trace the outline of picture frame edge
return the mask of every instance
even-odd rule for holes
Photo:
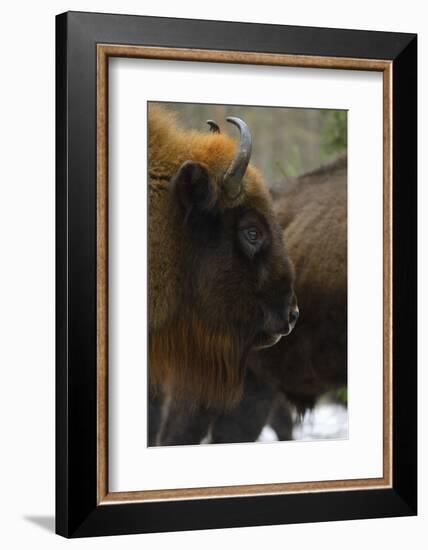
[[[72,424],[76,418],[70,408],[75,398],[77,373],[71,373],[73,359],[70,355],[70,307],[71,303],[69,269],[74,260],[70,231],[75,231],[69,185],[70,171],[70,87],[70,52],[69,47],[70,29],[68,25],[71,13],[75,23],[83,12],[67,12],[56,17],[56,135],[56,206],[57,210],[56,223],[57,254],[56,265],[57,298],[56,319],[56,533],[66,537],[101,535],[108,524],[120,531],[118,524],[104,519],[122,506],[128,510],[135,505],[141,510],[148,506],[160,511],[164,503],[114,504],[100,505],[96,493],[96,472],[92,472],[74,486],[81,470],[81,465],[74,472],[71,454],[84,446],[78,441]],[[407,195],[405,212],[393,211],[393,278],[416,280],[416,251],[414,245],[405,249],[402,236],[396,242],[396,216],[399,215],[399,224],[412,220],[404,232],[406,237],[415,237],[415,220],[413,216],[416,206],[416,151],[406,153],[409,158],[403,163],[411,169],[411,194],[403,183],[402,168],[403,160],[397,152],[406,138],[409,144],[416,143],[416,61],[417,35],[408,33],[403,48],[392,60],[393,102],[392,126],[403,125],[404,133],[397,141],[393,141],[392,160],[394,195],[391,199],[393,208],[397,203],[395,192],[399,188],[399,197]],[[416,326],[415,308],[411,310],[410,303],[416,304],[416,287],[404,295],[410,300],[407,306],[403,306],[402,297],[394,295],[393,318],[395,336],[399,310],[409,315],[410,321],[406,333],[404,346],[410,356],[411,369],[399,373],[399,381],[408,378],[405,387],[398,385],[394,363],[393,392],[393,403],[399,403],[399,413],[394,414],[394,440],[393,453],[394,469],[391,489],[379,489],[396,511],[396,515],[413,515],[417,513],[416,443],[415,439],[416,405],[415,339],[411,332]],[[90,218],[96,200],[93,196],[85,213],[85,227],[93,227],[88,233],[94,237],[97,232]],[[97,43],[95,32],[80,28],[80,32],[93,33],[83,41],[85,49]],[[85,401],[93,404],[94,377],[93,373],[85,375],[93,387],[85,395]],[[397,433],[403,434],[408,429],[406,449],[400,449]],[[89,444],[90,462],[96,461],[96,440]],[[144,531],[134,518],[130,518],[134,530],[126,532],[155,532],[148,529]],[[404,254],[408,261],[406,271],[397,264],[397,253],[401,259]],[[82,435],[89,443],[94,433],[93,426]],[[403,73],[410,79],[405,91],[401,90]],[[232,497],[236,504],[236,499],[256,499],[273,497],[253,496],[249,497]],[[96,265],[90,260],[89,268],[94,278],[96,272]],[[394,339],[394,351],[398,345],[400,353],[403,342]],[[200,523],[190,529],[212,528]],[[94,307],[89,325],[93,325],[96,315]],[[174,525],[159,530],[182,530]],[[400,159],[398,175],[393,161],[398,162],[398,155]],[[244,525],[242,519],[229,527]],[[341,495],[352,492],[355,498],[357,491],[342,491]],[[185,501],[175,500],[166,504],[179,504]],[[400,354],[396,365],[404,364]],[[90,345],[89,355],[94,355],[94,347]],[[273,496],[290,498],[291,494]],[[278,523],[289,523],[283,518]],[[95,419],[96,413],[92,412],[90,417]],[[191,502],[202,502],[197,498]],[[121,512],[122,522],[126,523]],[[402,420],[397,423],[398,415]]]

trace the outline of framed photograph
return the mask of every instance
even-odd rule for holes
[[[61,536],[76,537],[415,515],[417,511],[416,270],[417,36],[410,34],[69,12],[56,18],[56,209],[57,213],[56,529]]]

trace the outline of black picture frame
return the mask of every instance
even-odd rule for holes
[[[57,15],[56,23],[56,533],[66,537],[76,537],[341,520],[415,515],[417,511],[417,378],[416,365],[417,314],[416,267],[417,233],[417,35],[410,34],[134,16],[73,12]],[[96,270],[96,173],[97,169],[96,116],[96,47],[99,43],[162,47],[336,57],[391,61],[393,101],[392,117],[393,287],[392,331],[393,385],[393,480],[391,488],[351,490],[148,502],[97,505],[97,475]]]

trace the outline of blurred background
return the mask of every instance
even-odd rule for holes
[[[252,149],[251,162],[263,173],[264,181],[274,193],[290,179],[329,163],[347,152],[347,111],[341,110],[313,109],[278,107],[264,107],[162,102],[163,107],[176,113],[179,125],[186,129],[208,131],[207,119],[214,120],[219,126],[222,133],[227,133],[236,139],[238,135],[237,129],[225,120],[227,116],[237,116],[243,119],[250,128],[252,136]],[[302,417],[291,410],[292,422],[292,438],[296,440],[344,439],[348,437],[347,387],[339,390],[326,393],[320,397],[314,409]],[[278,439],[271,426],[265,426],[259,440],[269,442]]]
[[[272,107],[257,107],[222,105],[175,103],[162,103],[165,107],[177,114],[179,122],[184,128],[193,129],[208,130],[207,119],[214,119],[220,127],[222,133],[227,133],[236,138],[238,130],[224,120],[229,116],[239,116],[250,126],[253,140],[252,163],[261,170],[268,185],[273,189],[284,182],[284,178],[296,176],[319,167],[347,150],[347,111],[339,110],[311,109]]]

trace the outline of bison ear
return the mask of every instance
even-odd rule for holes
[[[202,211],[207,211],[214,207],[217,200],[217,193],[216,186],[207,169],[204,165],[191,161],[186,161],[180,167],[172,180],[172,184],[175,191],[181,204],[188,214],[194,209]]]

